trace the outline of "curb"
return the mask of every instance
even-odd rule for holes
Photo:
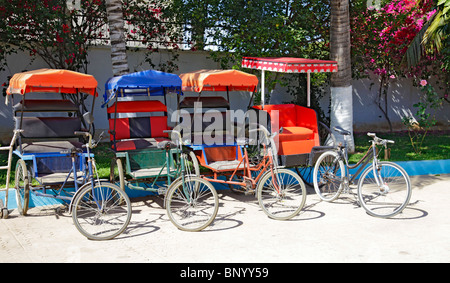
[[[413,161],[399,161],[394,163],[396,163],[405,169],[407,173],[411,176],[420,175],[427,175],[446,174],[450,174],[450,158],[445,160],[435,160]]]

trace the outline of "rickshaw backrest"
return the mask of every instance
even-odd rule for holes
[[[22,117],[22,124],[20,121],[20,117],[15,117],[16,129],[20,128],[24,130],[22,133],[22,137],[27,138],[75,138],[74,131],[81,131],[81,119],[78,117]]]
[[[109,125],[111,140],[113,140],[113,135],[111,134],[115,127],[115,139],[118,140],[134,138],[166,137],[168,137],[168,134],[163,132],[164,130],[168,130],[167,123],[167,116],[155,116],[151,117],[124,118],[117,118],[115,122],[114,119],[109,119]],[[114,122],[116,124],[114,127]]]
[[[163,132],[169,129],[167,123],[167,107],[159,101],[117,101],[116,103],[109,107],[107,109],[109,124],[110,140],[118,140],[135,138],[168,137],[168,134]],[[116,113],[152,113],[157,112],[162,113],[162,116],[153,116],[118,118],[115,118]]]
[[[261,106],[253,106],[257,109],[262,109],[270,114],[272,131],[277,131],[282,127],[284,131],[275,137],[278,148],[278,155],[290,155],[310,153],[313,147],[320,145],[318,130],[318,124],[317,115],[314,109],[292,104],[283,104],[279,105],[265,105],[263,109]]]
[[[265,105],[263,110],[269,113],[271,117],[271,126],[274,127],[278,123],[279,128],[284,127],[299,127],[299,126],[308,128],[313,129],[314,132],[317,132],[317,115],[314,109],[292,104],[280,104],[278,105]],[[278,119],[274,119],[273,111],[278,111]],[[262,106],[254,106],[255,109],[262,109]]]

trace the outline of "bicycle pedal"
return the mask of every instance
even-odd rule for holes
[[[166,187],[159,187],[157,191],[158,195],[165,195],[167,191],[168,188]]]
[[[61,205],[55,208],[55,213],[58,215],[60,215],[65,212],[67,207],[65,205]]]
[[[244,194],[247,195],[251,195],[255,194],[255,190],[253,189],[249,189],[245,191]]]

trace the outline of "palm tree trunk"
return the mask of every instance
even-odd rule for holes
[[[129,72],[126,50],[126,44],[124,22],[123,17],[122,4],[121,0],[106,0],[106,8],[109,26],[110,33],[111,49],[111,55],[113,74],[115,76],[123,75]]]
[[[331,104],[330,125],[332,130],[336,125],[351,132],[351,136],[347,138],[347,144],[350,152],[354,152],[353,125],[352,87],[351,64],[350,28],[349,7],[349,0],[331,0],[330,46],[330,59],[338,62],[338,71],[331,75]],[[336,140],[339,142],[344,142],[344,137],[335,133]]]

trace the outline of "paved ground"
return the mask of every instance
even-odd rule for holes
[[[204,231],[192,233],[180,231],[173,226],[166,215],[159,197],[150,197],[134,200],[132,220],[126,232],[114,240],[101,242],[87,240],[75,228],[69,214],[56,215],[53,208],[43,207],[30,209],[30,216],[22,217],[14,210],[8,219],[0,219],[0,262],[188,262],[223,262],[227,263],[254,262],[258,263],[271,262],[450,262],[450,175],[412,177],[413,188],[412,205],[394,219],[380,219],[369,216],[360,208],[355,205],[356,196],[347,194],[335,203],[320,202],[315,194],[308,194],[306,207],[300,215],[289,221],[277,221],[269,219],[259,208],[256,199],[252,196],[237,195],[230,191],[220,191],[220,210],[215,222]]]

